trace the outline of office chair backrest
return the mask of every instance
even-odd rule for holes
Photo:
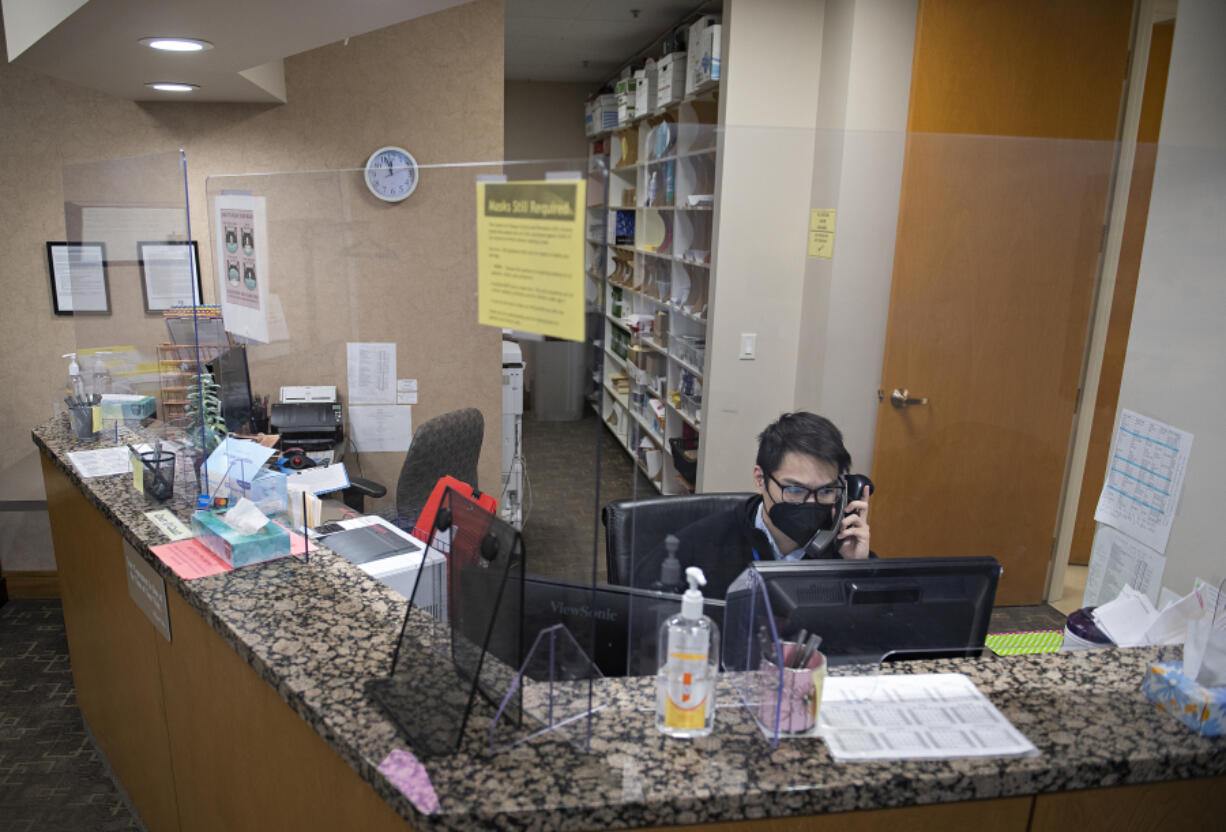
[[[451,476],[477,489],[478,464],[484,433],[484,420],[481,411],[474,408],[465,408],[440,415],[421,424],[415,431],[398,479],[396,497],[397,523],[409,529],[425,505],[437,481],[444,476]]]
[[[751,496],[750,492],[737,493],[709,493],[611,502],[602,509],[602,521],[606,530],[606,564],[609,584],[630,585],[631,571],[635,559],[645,556],[669,534],[677,532],[703,517],[741,505]]]

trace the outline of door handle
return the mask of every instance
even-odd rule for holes
[[[911,397],[907,388],[897,388],[892,391],[890,398],[891,403],[894,408],[899,409],[914,405],[924,405],[928,403],[927,397]]]

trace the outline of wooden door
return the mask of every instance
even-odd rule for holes
[[[880,488],[873,498],[873,547],[884,556],[995,556],[1005,568],[996,603],[1040,604],[1051,554],[1105,215],[1129,43],[1131,4],[1110,0],[920,0],[899,217],[872,475]],[[895,409],[889,395],[899,387],[928,403]]]

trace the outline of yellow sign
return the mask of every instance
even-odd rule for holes
[[[477,183],[478,289],[478,319],[481,324],[527,331],[577,341],[585,339],[585,289],[584,268],[585,180]]]
[[[832,259],[833,255],[834,241],[834,232],[828,231],[809,231],[808,256],[810,258]]]
[[[832,233],[835,231],[836,209],[811,209],[809,231],[827,231]]]

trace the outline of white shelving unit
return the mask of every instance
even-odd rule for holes
[[[588,299],[604,313],[589,330],[595,366],[590,401],[611,431],[661,493],[678,494],[694,489],[694,471],[679,472],[674,462],[670,441],[691,445],[695,461],[701,440],[702,396],[705,367],[715,179],[718,83],[592,139],[589,150]]]

